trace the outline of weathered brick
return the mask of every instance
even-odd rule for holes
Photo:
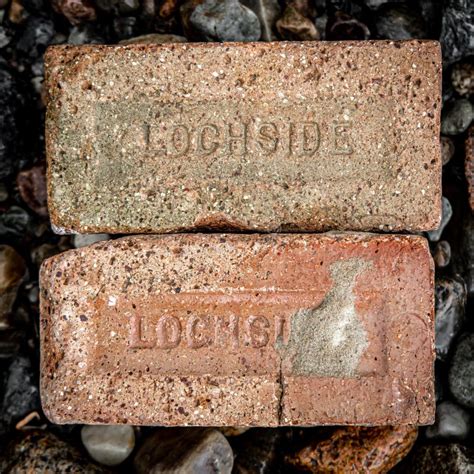
[[[242,44],[183,44],[111,46],[54,46],[48,50],[45,61],[48,97],[46,138],[49,167],[49,205],[52,222],[58,232],[161,233],[203,228],[273,231],[278,230],[430,230],[439,224],[441,169],[439,134],[440,85],[440,55],[437,41],[384,42],[366,42]]]
[[[474,211],[474,125],[471,125],[468,131],[467,136],[465,140],[465,173],[466,179],[468,186],[469,204],[472,211]]]
[[[129,237],[66,252],[47,260],[41,268],[41,393],[45,414],[56,423],[120,423],[174,425],[211,425],[416,424],[432,423],[434,414],[433,379],[433,267],[426,240],[421,237],[365,234],[261,235],[193,234],[189,235]]]

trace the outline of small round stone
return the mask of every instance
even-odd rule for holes
[[[443,240],[438,242],[435,248],[433,256],[435,263],[438,268],[443,268],[449,265],[451,258],[451,247],[449,242]]]
[[[470,101],[466,99],[459,99],[446,105],[443,109],[441,125],[441,132],[446,135],[456,135],[466,131],[474,117],[474,109]]]
[[[86,449],[92,458],[99,463],[109,466],[114,466],[124,462],[134,449],[135,443],[135,434],[132,426],[122,425],[118,425],[104,426],[100,425],[98,426],[84,426],[81,431],[81,439]]]
[[[442,162],[443,166],[447,164],[452,158],[454,156],[455,150],[455,146],[453,140],[448,137],[443,137],[445,136],[441,137],[441,152]]]
[[[474,94],[474,63],[470,62],[462,62],[454,64],[451,74],[451,80],[453,87],[459,95],[464,96],[469,96]]]
[[[426,432],[426,438],[431,439],[443,438],[450,439],[464,439],[468,436],[470,428],[470,414],[465,409],[450,401],[446,401],[438,404],[436,411],[436,421],[434,425],[427,427]]]

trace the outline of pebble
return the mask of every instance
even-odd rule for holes
[[[27,275],[27,270],[26,263],[13,247],[6,245],[0,245],[0,329],[8,327],[8,316],[11,312],[17,296],[18,289],[25,279]]]
[[[458,444],[448,444],[446,445],[430,445],[418,446],[410,455],[406,460],[401,467],[400,471],[394,471],[398,474],[470,474],[474,473],[474,449]]]
[[[313,442],[296,453],[286,458],[287,463],[293,467],[314,473],[327,472],[387,472],[401,460],[411,449],[417,437],[417,428],[406,426],[398,426],[396,427],[349,427],[336,429],[327,439],[321,440],[318,436]]]
[[[126,45],[131,44],[154,44],[177,43],[183,43],[188,41],[185,37],[171,34],[161,34],[153,33],[139,36],[120,41],[120,44]]]
[[[3,384],[3,391],[1,403],[0,420],[0,435],[7,432],[14,427],[12,426],[29,413],[35,410],[39,410],[40,405],[39,390],[37,383],[37,378],[34,373],[30,359],[25,356],[18,356],[12,360],[4,377]],[[4,472],[0,468],[0,472]]]
[[[443,196],[442,199],[442,213],[441,222],[438,228],[434,230],[427,232],[428,239],[433,242],[439,241],[444,230],[451,218],[453,213],[452,207],[448,199]]]
[[[6,62],[0,55],[0,179],[3,179],[13,174],[18,164],[18,156],[20,152],[18,145],[19,139],[19,133],[22,121],[21,110],[23,100],[16,80]]]
[[[47,46],[51,43],[55,33],[55,28],[52,19],[44,15],[37,16],[29,16],[25,21],[23,31],[16,44],[16,47],[19,52],[31,59],[35,59],[43,55]]]
[[[249,431],[234,441],[232,446],[235,454],[234,466],[232,472],[234,474],[270,474],[278,472],[278,464],[280,460],[283,430],[263,428],[256,428]]]
[[[109,234],[75,234],[73,237],[73,246],[76,248],[81,248],[98,242],[107,240],[111,239]]]
[[[89,0],[53,0],[52,3],[53,9],[67,18],[72,25],[78,25],[85,22],[96,20],[97,14],[93,3]]]
[[[71,28],[67,41],[68,44],[78,45],[87,44],[98,44],[105,43],[105,40],[102,36],[95,24],[89,24],[78,26]]]
[[[439,241],[436,245],[433,256],[435,263],[438,268],[444,268],[448,266],[450,262],[451,258],[451,247],[448,241],[442,240],[444,241]]]
[[[180,9],[183,26],[187,39],[213,41],[258,41],[261,36],[261,29],[260,22],[256,14],[251,10],[235,0],[189,0],[180,7]]]
[[[369,29],[365,24],[348,14],[341,11],[336,11],[335,16],[329,17],[326,28],[326,35],[327,39],[336,41],[343,40],[366,40],[370,38],[371,34]]]
[[[458,403],[469,408],[474,408],[474,334],[466,334],[459,339],[455,348],[449,371],[449,387],[452,394]]]
[[[114,18],[113,23],[113,27],[115,35],[118,40],[127,39],[136,36],[138,32],[137,27],[137,18],[133,16],[128,16],[126,17],[120,17]]]
[[[320,39],[321,35],[312,19],[307,15],[311,14],[310,9],[308,8],[299,9],[299,3],[302,3],[306,6],[305,2],[289,2],[286,6],[282,15],[276,22],[276,28],[281,38],[285,40],[298,40],[303,41],[316,40]]]
[[[447,358],[452,342],[459,333],[465,320],[465,306],[467,298],[465,282],[459,277],[450,278],[437,278],[435,288],[435,340],[436,354],[438,359],[443,360]]]
[[[447,164],[451,160],[454,155],[455,151],[455,147],[454,143],[451,138],[443,136],[441,138],[441,152],[442,162],[443,166]]]
[[[99,466],[97,466],[90,462],[75,448],[71,446],[51,433],[44,431],[35,430],[27,433],[26,435],[17,435],[2,452],[0,455],[0,472],[13,474],[32,473],[85,473],[90,474],[107,472]]]
[[[379,38],[394,40],[404,40],[416,38],[426,38],[427,34],[423,19],[417,11],[409,8],[408,4],[389,4],[381,7],[377,12],[375,23],[376,30]]]
[[[444,401],[437,406],[436,413],[436,419],[435,424],[427,427],[425,434],[428,439],[437,439],[441,438],[448,439],[454,439],[463,440],[468,436],[470,428],[470,415],[465,409],[450,401]]]
[[[466,99],[460,99],[448,103],[443,107],[441,125],[441,133],[448,135],[457,135],[466,131],[474,117],[474,109],[470,101]]]
[[[216,429],[196,428],[169,428],[167,429],[159,429],[150,435],[144,442],[135,456],[134,464],[137,474],[143,474],[165,472],[180,472],[188,474],[231,474],[234,460],[232,448],[223,434]]]
[[[251,9],[259,19],[261,28],[261,40],[266,41],[272,41],[277,40],[275,24],[281,13],[281,8],[278,0],[242,0],[242,4]]]
[[[39,164],[27,170],[21,171],[17,176],[17,184],[20,195],[23,200],[28,206],[31,209],[39,215],[43,217],[48,217],[47,199],[46,178],[46,169],[45,164]]]
[[[451,73],[451,82],[453,87],[457,93],[461,96],[472,96],[474,93],[474,63],[470,61],[456,63],[453,67]]]
[[[68,238],[63,236],[57,244],[53,243],[45,243],[33,248],[31,251],[31,259],[33,264],[39,267],[44,260],[70,248],[70,245],[68,245]]]
[[[14,239],[23,237],[31,228],[32,224],[30,215],[25,210],[18,206],[11,206],[8,210],[0,214],[0,238],[2,237],[6,239]]]
[[[122,425],[112,425],[108,426],[102,425],[97,425],[93,426],[83,426],[81,433],[81,439],[84,446],[92,458],[99,463],[108,466],[116,466],[126,460],[133,450],[135,445],[135,433],[132,426]]]
[[[444,0],[443,7],[442,24],[440,38],[444,62],[448,64],[459,60],[466,56],[474,54],[474,3],[470,0]]]

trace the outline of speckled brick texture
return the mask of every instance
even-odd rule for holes
[[[465,140],[465,174],[468,187],[469,204],[472,211],[474,211],[474,125],[470,125],[467,136]]]
[[[441,53],[437,41],[373,42],[322,42],[134,45],[128,46],[55,46],[48,49],[45,59],[47,99],[46,131],[50,218],[57,232],[162,233],[201,229],[278,231],[369,230],[429,230],[439,225],[441,170],[439,135]]]
[[[338,424],[426,424],[434,421],[433,353],[433,267],[426,240],[419,236],[344,234],[309,235],[203,234],[126,237],[63,253],[46,260],[41,269],[41,394],[44,412],[54,423],[128,423],[136,425],[213,425],[258,426]]]

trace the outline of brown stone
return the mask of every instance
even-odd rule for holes
[[[294,455],[287,458],[288,464],[308,472],[319,473],[325,472],[352,473],[370,472],[375,474],[386,473],[406,456],[413,446],[417,437],[417,428],[406,426],[389,427],[372,428],[360,427],[351,427],[336,429],[329,438],[322,440],[317,440],[299,451]]]
[[[53,46],[46,55],[48,105],[46,138],[49,167],[49,207],[53,224],[58,232],[161,233],[203,228],[272,231],[348,229],[425,230],[436,228],[440,218],[440,145],[439,141],[440,69],[439,44],[432,41],[382,42],[182,44],[112,46]]]
[[[17,184],[20,195],[24,202],[34,211],[42,217],[48,217],[46,182],[46,172],[44,163],[33,166],[31,169],[21,171],[17,176]]]
[[[470,126],[465,142],[465,174],[468,186],[469,203],[472,211],[474,211],[474,125]]]
[[[261,235],[194,234],[166,236],[138,236],[103,242],[55,256],[43,263],[40,274],[41,294],[41,392],[44,411],[54,423],[116,423],[172,425],[251,426],[338,424],[427,424],[434,420],[433,365],[433,265],[426,240],[422,237],[366,234]]]

